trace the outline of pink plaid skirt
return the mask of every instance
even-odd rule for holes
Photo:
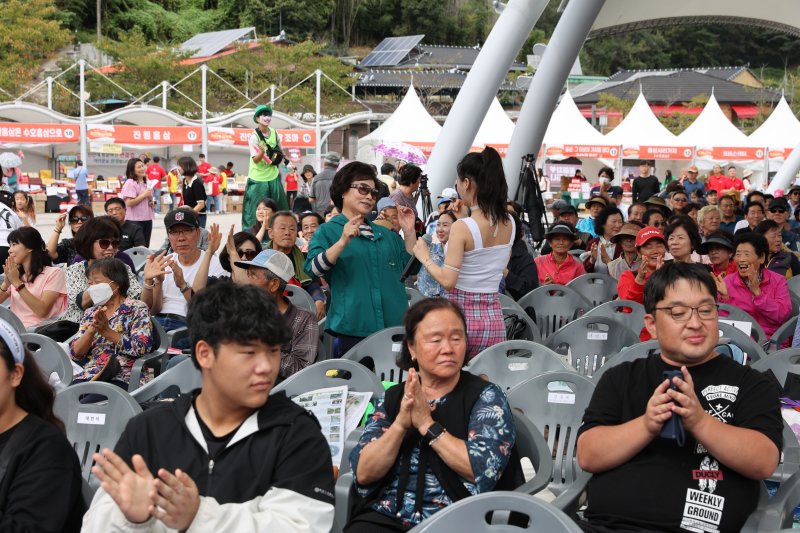
[[[454,287],[447,295],[448,299],[459,306],[465,314],[468,339],[467,362],[490,346],[506,341],[506,330],[498,293],[476,293],[464,291]]]

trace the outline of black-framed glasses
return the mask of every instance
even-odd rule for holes
[[[167,231],[168,235],[176,237],[185,236],[191,235],[195,230],[194,228],[188,228],[186,229],[170,229]]]
[[[109,239],[103,238],[96,241],[103,250],[107,249],[110,247],[119,248],[120,243],[120,239]]]
[[[70,221],[71,224],[84,223],[91,219],[87,216],[77,216],[75,217],[71,217],[69,221]]]
[[[359,184],[351,184],[349,188],[355,189],[363,196],[371,195],[374,200],[378,199],[380,193],[379,189],[375,188],[363,183]]]
[[[704,304],[696,307],[677,305],[669,307],[656,307],[655,310],[668,311],[675,322],[686,322],[690,320],[692,313],[696,311],[698,316],[702,320],[712,320],[718,316],[718,304]]]
[[[239,257],[249,261],[253,260],[258,254],[260,252],[257,250],[237,250],[237,255],[238,253]]]

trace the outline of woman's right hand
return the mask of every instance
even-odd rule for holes
[[[359,235],[359,227],[362,222],[364,217],[362,215],[358,215],[349,220],[344,226],[340,240],[346,247],[351,240]]]
[[[66,221],[68,214],[66,213],[61,213],[57,218],[55,223],[54,230],[59,233],[64,229],[66,222]]]
[[[227,238],[226,245],[226,250],[228,254],[231,266],[236,261],[240,260],[238,253],[236,249],[234,238],[234,225],[231,225]]]
[[[721,274],[713,274],[712,272],[712,276],[715,282],[719,296],[723,299],[728,299],[728,290],[724,280],[724,276]]]
[[[150,255],[148,258],[143,271],[144,281],[147,282],[152,282],[155,280],[163,281],[166,271],[167,262],[166,255],[166,249],[157,255]]]
[[[396,424],[405,431],[406,431],[412,427],[413,397],[409,395],[409,382],[407,382],[405,386],[403,398],[402,397],[400,408],[394,422]]]

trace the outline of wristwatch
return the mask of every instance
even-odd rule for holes
[[[446,432],[445,428],[438,422],[433,422],[428,428],[424,436],[425,442],[430,446]]]
[[[191,285],[187,284],[186,284],[184,288],[180,289],[181,294],[183,294],[192,289]]]
[[[26,287],[25,283],[20,283],[16,288],[17,292],[22,292],[20,291]]]

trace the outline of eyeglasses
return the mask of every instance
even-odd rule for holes
[[[192,228],[190,229],[171,229],[166,232],[171,236],[179,237],[191,235],[191,234],[196,230]]]
[[[349,188],[357,190],[362,196],[366,196],[370,194],[374,200],[377,200],[380,192],[378,189],[362,183],[363,184],[352,184]]]
[[[653,227],[659,228],[664,226],[666,224],[662,221],[653,221],[652,224]]]
[[[120,243],[120,239],[107,239],[99,239],[96,241],[103,250],[107,249],[110,247],[119,248]]]
[[[692,313],[696,311],[700,320],[712,320],[718,316],[718,306],[715,304],[705,304],[695,307],[679,305],[668,307],[657,307],[656,310],[669,311],[672,319],[678,322],[686,322],[690,320]]]
[[[69,221],[70,221],[71,224],[84,223],[91,219],[87,216],[78,216],[76,217],[71,217]]]
[[[249,261],[253,260],[258,254],[260,252],[257,250],[238,250],[237,248],[237,254],[242,258]]]

